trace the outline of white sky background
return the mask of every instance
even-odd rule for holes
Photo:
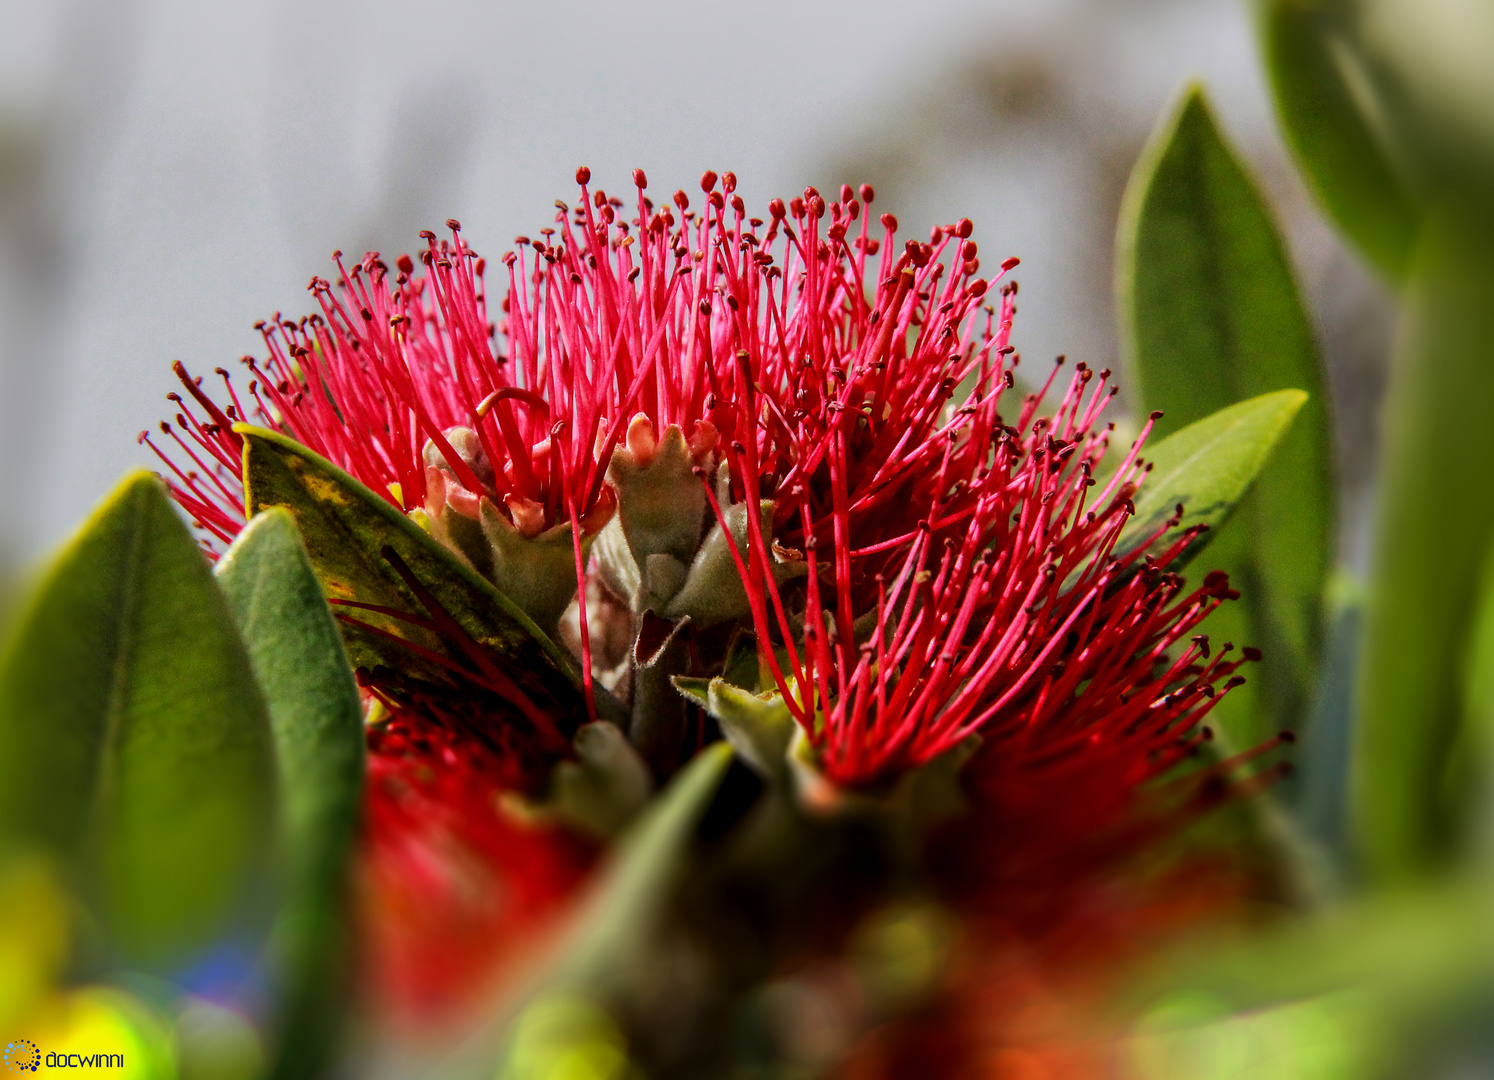
[[[489,256],[550,222],[555,197],[573,200],[573,169],[587,162],[601,186],[625,194],[634,165],[646,168],[656,202],[709,168],[735,170],[750,206],[803,188],[882,178],[833,171],[858,162],[897,175],[876,209],[898,213],[908,236],[926,236],[930,223],[972,217],[986,262],[1022,256],[1017,342],[1033,365],[1059,352],[1101,364],[1115,360],[1108,288],[1113,179],[1185,77],[1204,77],[1232,134],[1253,160],[1278,160],[1244,0],[768,0],[750,5],[656,2],[551,4],[302,0],[208,3],[197,0],[0,0],[0,114],[13,176],[0,195],[0,545],[29,557],[67,533],[128,465],[152,463],[134,436],[167,414],[174,358],[202,375],[256,349],[255,319],[310,310],[305,285],[333,250],[414,250],[417,230],[457,216],[472,244]],[[1034,114],[997,124],[965,116],[969,65],[1001,73],[1037,56],[1045,90]]]

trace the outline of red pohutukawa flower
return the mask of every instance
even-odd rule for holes
[[[551,632],[591,567],[577,623],[582,677],[593,676],[589,640],[630,642],[616,693],[634,698],[634,742],[673,737],[681,745],[645,751],[660,774],[685,754],[683,727],[649,728],[638,702],[678,704],[667,677],[719,673],[736,642],[748,634],[801,729],[811,763],[835,786],[875,791],[979,736],[984,748],[967,770],[975,805],[1008,822],[1046,822],[1046,850],[1072,850],[1125,829],[1151,834],[1170,813],[1196,806],[1200,785],[1137,818],[1137,802],[1209,736],[1202,723],[1252,652],[1210,647],[1198,624],[1235,594],[1222,573],[1189,587],[1173,568],[1198,535],[1169,523],[1137,535],[1133,499],[1146,476],[1141,437],[1108,473],[1110,376],[1079,363],[1053,403],[1058,367],[1042,392],[1017,398],[1011,332],[1017,286],[985,280],[968,220],[898,246],[893,216],[871,223],[871,188],[771,202],[766,218],[750,217],[732,174],[704,174],[698,211],[683,190],[656,207],[638,170],[631,211],[579,172],[580,202],[504,257],[505,297],[490,306],[486,267],[453,220],[445,241],[428,232],[420,259],[337,261],[337,283],[312,279],[318,314],[261,324],[267,357],[244,359],[251,377],[242,395],[225,372],[223,405],[177,365],[186,392],[167,446],[142,433],[168,467],[171,490],[215,546],[243,526],[240,421],[269,425],[325,456],[421,523]],[[527,832],[495,810],[499,791],[542,798],[551,767],[569,754],[572,719],[543,716],[483,651],[430,617],[374,608],[380,615],[418,623],[447,642],[449,655],[422,655],[450,675],[439,686],[387,668],[359,676],[389,718],[372,735],[366,873],[402,912],[429,889],[450,925],[501,938],[435,864],[452,853],[477,862],[519,915],[570,889],[588,861],[564,834]],[[419,990],[451,965],[403,947],[398,914],[385,921],[387,965]],[[642,640],[684,641],[672,669]]]
[[[420,714],[403,711],[370,731],[367,790],[357,868],[360,901],[358,915],[366,948],[359,960],[377,1005],[411,1022],[440,1019],[503,971],[502,960],[555,917],[586,877],[597,856],[595,844],[556,824],[528,821],[502,804],[512,766],[478,739],[431,724]]]
[[[1036,417],[1041,395],[1027,398],[1016,426],[1004,427],[996,413],[1000,390],[969,406],[992,435],[985,453],[965,456],[973,470],[950,474],[960,444],[951,441],[939,494],[912,510],[922,516],[904,549],[869,575],[847,537],[846,438],[835,441],[830,520],[835,541],[831,580],[809,575],[800,650],[770,575],[758,575],[780,619],[770,626],[764,602],[757,604],[760,637],[779,631],[789,663],[767,656],[828,777],[845,784],[875,783],[919,766],[976,734],[1001,741],[1003,765],[1024,783],[1044,783],[1044,773],[1089,767],[1098,755],[1125,788],[1167,772],[1203,738],[1198,725],[1240,665],[1227,648],[1210,657],[1206,638],[1170,653],[1232,591],[1224,574],[1210,574],[1192,591],[1165,569],[1195,537],[1191,531],[1159,546],[1168,526],[1127,551],[1116,550],[1143,472],[1136,444],[1095,497],[1095,474],[1109,441],[1094,428],[1108,395],[1105,381],[1080,364],[1052,419]],[[802,488],[787,493],[802,516],[804,534],[819,539],[819,523]],[[856,608],[853,599],[871,577],[876,601],[870,612]],[[965,434],[965,450],[979,437],[979,420]],[[860,422],[855,412],[841,408],[847,428]],[[858,634],[858,616],[871,624]]]

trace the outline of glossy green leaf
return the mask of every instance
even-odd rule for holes
[[[1467,235],[1463,225],[1437,224],[1419,247],[1407,285],[1407,307],[1387,387],[1375,547],[1357,689],[1354,757],[1351,775],[1352,821],[1360,850],[1372,873],[1384,878],[1402,877],[1427,867],[1446,853],[1457,832],[1455,817],[1443,798],[1444,779],[1462,715],[1462,674],[1482,561],[1494,537],[1494,498],[1488,497],[1487,405],[1494,397],[1494,263],[1489,244]]]
[[[1156,433],[1164,436],[1234,403],[1280,389],[1306,390],[1309,399],[1233,523],[1215,540],[1210,565],[1227,571],[1245,596],[1220,610],[1206,629],[1217,637],[1264,647],[1268,658],[1258,676],[1268,691],[1256,700],[1274,707],[1229,723],[1245,741],[1296,719],[1317,662],[1323,634],[1323,594],[1330,557],[1333,497],[1330,432],[1320,364],[1312,332],[1279,234],[1256,188],[1222,137],[1199,88],[1190,89],[1142,155],[1127,191],[1118,242],[1118,294],[1139,401],[1144,409],[1164,412]],[[1238,712],[1250,691],[1228,700],[1221,712]]]
[[[576,723],[586,714],[577,674],[567,655],[507,598],[384,499],[323,458],[283,435],[243,425],[237,429],[245,439],[246,500],[251,513],[279,505],[291,513],[327,597],[371,604],[426,618],[430,616],[385,555],[388,548],[470,637],[506,659],[504,671],[537,705]],[[397,643],[344,621],[343,633],[353,667],[368,668],[385,665],[439,680],[446,677],[439,665],[425,661]],[[439,653],[445,646],[434,633],[389,616],[362,610],[347,611],[356,620]]]
[[[318,1076],[325,1067],[331,1026],[342,987],[340,970],[345,954],[343,909],[348,859],[359,816],[364,772],[364,735],[359,694],[338,631],[290,514],[275,508],[255,517],[219,561],[216,574],[243,635],[258,682],[266,697],[281,777],[282,821],[290,862],[289,901],[276,924],[281,1002],[275,1077]]]
[[[142,471],[126,478],[53,562],[0,661],[0,836],[11,843],[40,845],[77,864],[115,943],[130,960],[152,964],[182,961],[235,924],[234,915],[248,912],[263,881],[275,822],[275,769],[266,707],[232,616],[206,561],[156,478]]]
[[[1132,550],[1146,540],[1182,506],[1179,531],[1202,524],[1210,527],[1183,557],[1190,558],[1228,519],[1272,457],[1308,398],[1298,390],[1284,390],[1266,394],[1219,410],[1148,447],[1147,459],[1153,465],[1135,500],[1136,513],[1116,546],[1121,553]]]
[[[1379,129],[1371,84],[1335,14],[1308,0],[1264,0],[1260,5],[1260,37],[1280,127],[1311,191],[1335,223],[1373,265],[1394,282],[1403,276],[1416,239],[1418,213],[1408,192],[1392,164]]]

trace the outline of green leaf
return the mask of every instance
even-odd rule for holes
[[[1494,499],[1488,496],[1487,406],[1494,397],[1494,264],[1488,241],[1469,235],[1462,224],[1434,223],[1420,246],[1407,283],[1407,305],[1385,397],[1378,511],[1356,699],[1355,745],[1351,774],[1352,821],[1359,849],[1372,874],[1397,879],[1425,869],[1447,854],[1457,832],[1455,815],[1443,799],[1443,783],[1462,715],[1462,667],[1472,622],[1482,561],[1494,538]]]
[[[235,428],[245,439],[246,500],[251,514],[273,506],[285,507],[294,519],[326,596],[372,604],[428,619],[429,615],[384,553],[391,550],[468,635],[505,659],[504,672],[538,707],[577,724],[586,714],[578,676],[568,656],[515,605],[396,508],[330,462],[283,435],[245,425]],[[359,669],[384,665],[440,681],[447,677],[439,665],[419,659],[403,646],[345,622],[343,632],[350,660]],[[351,612],[357,620],[436,652],[446,649],[438,635],[389,616],[362,610]]]
[[[1116,549],[1124,554],[1143,544],[1182,505],[1180,531],[1200,524],[1210,526],[1183,555],[1183,562],[1193,557],[1233,512],[1269,460],[1308,398],[1298,390],[1283,390],[1263,395],[1222,409],[1147,448],[1147,459],[1153,465],[1135,500],[1136,513],[1119,540]]]
[[[1393,282],[1403,277],[1415,243],[1418,221],[1417,209],[1386,153],[1369,78],[1335,15],[1306,0],[1263,0],[1260,6],[1259,33],[1280,127],[1311,191],[1339,228],[1377,269]]]
[[[552,985],[566,986],[597,1000],[611,1000],[646,969],[653,931],[662,918],[670,890],[682,870],[695,829],[714,796],[733,758],[731,745],[723,742],[707,746],[670,781],[622,838],[592,898],[578,918],[574,935],[550,975]]]
[[[236,924],[234,915],[247,915],[264,880],[275,821],[275,770],[266,708],[232,617],[207,563],[156,478],[142,471],[126,478],[53,562],[0,661],[0,843],[41,846],[78,865],[116,945],[130,961],[152,965],[182,962]]]
[[[1257,1075],[1367,1077],[1424,1075],[1427,1048],[1466,1026],[1487,998],[1494,943],[1488,911],[1492,899],[1486,883],[1457,879],[1433,889],[1397,890],[1276,923],[1260,932],[1224,940],[1185,940],[1127,988],[1127,1012],[1150,1006],[1137,1028],[1145,1032],[1187,1034],[1167,1019],[1196,1025],[1195,1052],[1177,1062],[1184,1067],[1148,1072],[1143,1075],[1200,1077]],[[1205,1049],[1211,1049],[1215,1068],[1205,1068]],[[1198,1046],[1196,1040],[1213,1035],[1214,1047]],[[1360,1057],[1360,1067],[1349,1069],[1344,1062]]]
[[[281,778],[282,822],[291,865],[288,903],[279,917],[276,933],[281,1002],[275,1077],[318,1076],[324,1069],[339,997],[346,944],[342,930],[348,859],[359,817],[364,773],[364,735],[359,695],[338,631],[290,514],[274,508],[254,517],[220,561],[215,572],[243,635],[258,682],[266,696]]]
[[[612,1013],[639,1003],[632,995],[646,991],[652,963],[657,959],[658,930],[668,911],[671,895],[686,866],[695,832],[733,761],[730,745],[719,741],[704,748],[654,797],[619,840],[588,897],[581,902],[550,960],[516,999],[506,999],[494,1008],[488,1021],[433,1067],[427,1061],[390,1073],[439,1077],[448,1080],[493,1076],[504,1046],[531,1011],[561,1000]]]
[[[1461,847],[1487,864],[1494,855],[1494,544],[1485,551],[1476,584],[1475,602],[1468,629],[1462,665],[1460,722],[1449,755],[1445,780],[1451,821]]]
[[[1263,645],[1268,657],[1261,673],[1278,716],[1241,717],[1241,742],[1295,720],[1316,665],[1323,635],[1323,594],[1330,557],[1333,497],[1330,432],[1320,364],[1311,330],[1282,242],[1260,195],[1220,133],[1200,89],[1193,87],[1163,125],[1136,166],[1126,197],[1118,240],[1118,293],[1140,402],[1146,410],[1163,411],[1156,434],[1164,436],[1236,402],[1289,388],[1308,392],[1308,401],[1237,517],[1215,542],[1211,563],[1229,572],[1245,596],[1221,610],[1206,629],[1237,644]],[[1224,711],[1238,709],[1246,694],[1224,703]]]

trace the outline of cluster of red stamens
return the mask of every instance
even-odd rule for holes
[[[747,593],[759,653],[830,781],[875,789],[980,735],[985,781],[998,774],[1009,792],[1083,788],[1101,770],[1107,815],[1207,740],[1203,722],[1253,650],[1212,649],[1197,625],[1233,593],[1222,573],[1191,589],[1169,567],[1197,536],[1170,523],[1135,536],[1133,498],[1147,471],[1139,451],[1151,425],[1107,475],[1109,373],[1078,364],[1051,413],[1044,404],[1056,381],[1012,404],[1018,360],[1009,342],[1017,288],[984,280],[968,220],[898,246],[891,214],[871,226],[871,187],[772,202],[766,219],[749,217],[732,174],[705,173],[699,212],[683,190],[656,207],[638,170],[634,218],[580,171],[581,201],[504,257],[508,290],[490,319],[485,267],[452,220],[450,240],[426,233],[420,268],[402,254],[393,273],[376,253],[311,284],[320,313],[261,324],[267,358],[243,358],[251,376],[244,399],[220,368],[230,404],[220,406],[177,364],[187,392],[165,448],[141,434],[167,465],[172,493],[215,544],[231,541],[243,524],[240,421],[275,427],[348,471],[405,512],[438,505],[475,520],[487,499],[527,538],[570,523],[579,576],[583,538],[599,531],[618,507],[607,466],[624,444],[643,468],[665,428],[680,427],[711,505],[724,524],[731,503],[772,503],[769,519],[746,513],[746,544],[728,544]],[[488,660],[457,643],[452,657],[426,655],[473,689],[468,702],[389,672],[361,673],[365,690],[396,718],[373,741],[376,783],[393,785],[375,807],[385,816],[443,799],[430,770],[477,769],[504,788],[540,794],[547,766],[567,753],[561,728],[527,714]],[[524,724],[542,764],[516,765],[485,723]],[[443,637],[439,619],[374,608]],[[583,675],[591,669],[584,601],[580,633]],[[466,427],[460,452],[447,435]]]

